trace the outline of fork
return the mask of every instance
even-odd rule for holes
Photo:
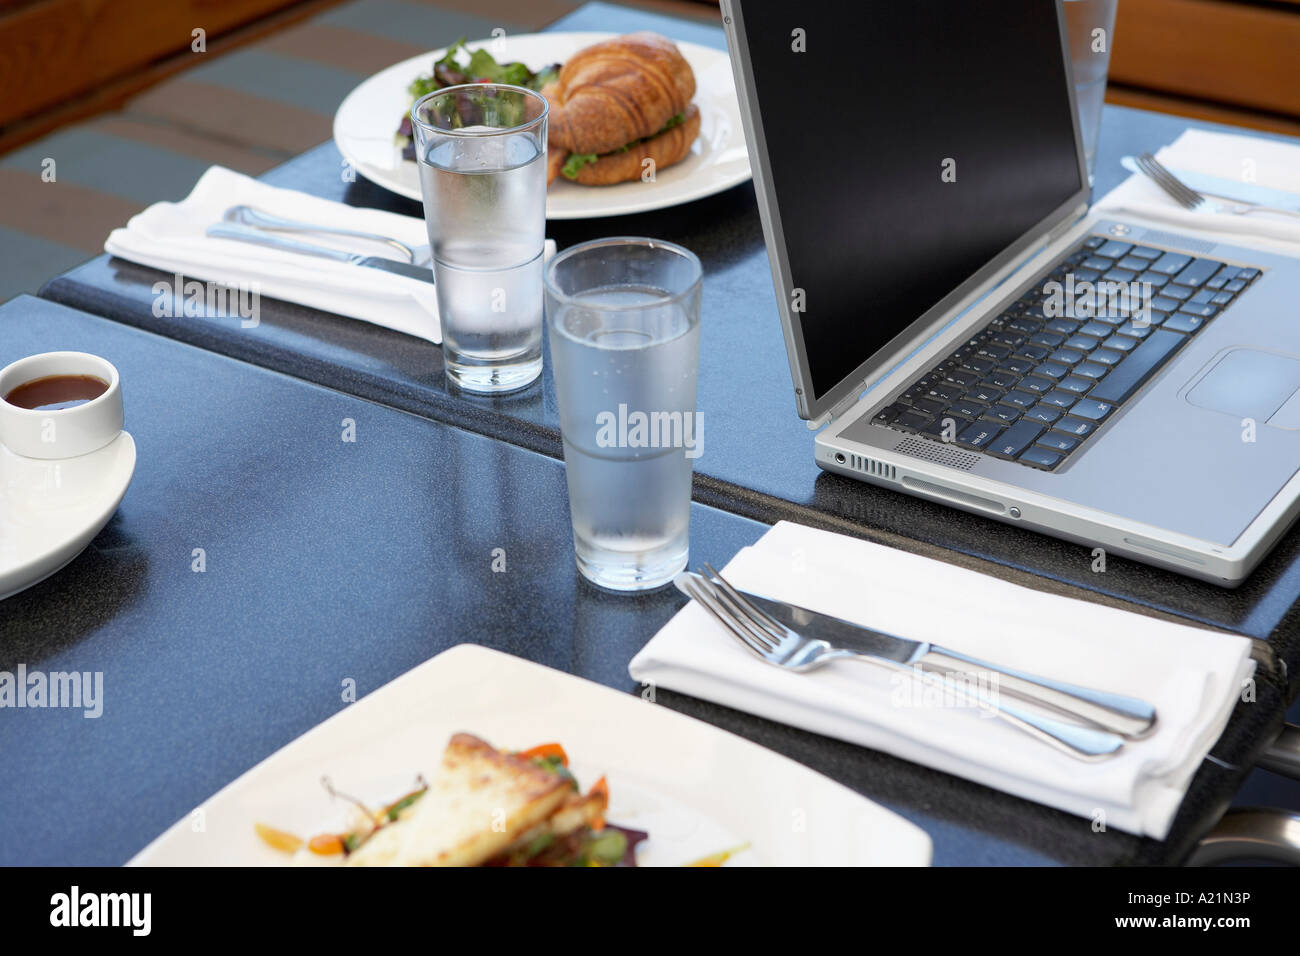
[[[309,232],[359,238],[386,244],[398,250],[414,265],[429,265],[432,259],[431,247],[427,245],[411,246],[396,239],[379,234],[298,221],[271,215],[247,205],[235,205],[226,210],[223,217],[227,221],[270,231]]]
[[[1074,758],[1089,762],[1104,760],[1121,751],[1124,741],[1119,735],[1102,730],[1096,730],[1057,720],[1014,706],[961,682],[900,663],[835,647],[825,641],[804,637],[769,616],[733,588],[710,565],[704,565],[707,575],[682,572],[673,583],[728,629],[746,648],[768,664],[796,672],[808,672],[836,660],[852,660],[875,664],[920,679],[933,686],[946,690],[988,709],[997,717],[1038,740]]]
[[[1224,201],[1218,202],[1192,189],[1161,163],[1149,152],[1144,152],[1133,159],[1139,169],[1182,206],[1192,211],[1209,212],[1225,212],[1240,215],[1256,212],[1268,212],[1300,217],[1300,213],[1291,210],[1222,197],[1214,197]]]

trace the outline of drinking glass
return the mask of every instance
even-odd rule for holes
[[[1118,0],[1065,0],[1064,4],[1077,106],[1090,186],[1093,180],[1116,10]]]
[[[449,380],[467,391],[492,393],[520,389],[535,380],[542,370],[542,276],[545,235],[547,100],[532,90],[503,84],[479,83],[444,88],[426,95],[412,106],[411,117],[443,337],[444,364]]]
[[[695,255],[680,246],[647,238],[616,237],[580,244],[553,258],[545,273],[547,327],[558,400],[577,567],[584,576],[599,586],[620,591],[645,590],[666,584],[687,565],[693,461],[703,452],[703,418],[695,409],[700,328],[701,266]]]

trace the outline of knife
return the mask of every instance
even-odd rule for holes
[[[1071,716],[1080,717],[1132,738],[1148,736],[1156,726],[1156,710],[1146,701],[1053,680],[993,664],[924,642],[901,638],[821,613],[742,590],[743,595],[781,624],[805,637],[822,640],[835,647],[906,665],[918,665],[948,673],[981,670],[997,673],[996,690],[1033,703],[1044,704]]]
[[[274,235],[249,227],[228,223],[217,223],[206,230],[206,236],[252,243],[286,251],[326,258],[366,268],[378,269],[433,284],[435,280],[430,266],[419,266],[378,256],[365,256],[329,247],[311,244]]]
[[[1162,164],[1190,188],[1211,198],[1232,202],[1253,204],[1300,214],[1300,193],[1296,193],[1184,169],[1170,165],[1162,160]],[[1128,172],[1141,173],[1132,156],[1126,156],[1121,159],[1121,164]]]

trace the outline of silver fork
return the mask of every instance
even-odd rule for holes
[[[1177,202],[1191,211],[1210,212],[1225,212],[1240,215],[1256,212],[1267,212],[1300,217],[1300,213],[1276,207],[1219,197],[1215,197],[1218,201],[1196,191],[1188,186],[1150,153],[1145,151],[1133,159],[1138,168]]]
[[[836,660],[852,660],[875,664],[922,680],[931,685],[953,693],[985,708],[1014,727],[1074,758],[1090,762],[1104,760],[1122,750],[1124,741],[1119,735],[1060,721],[1016,707],[967,684],[897,662],[834,647],[825,641],[805,637],[777,622],[725,582],[715,570],[706,564],[707,576],[684,572],[675,579],[676,586],[699,604],[730,631],[743,645],[766,663],[796,672],[807,672]]]
[[[226,210],[223,217],[227,221],[270,231],[319,233],[364,239],[388,245],[398,250],[414,265],[430,265],[432,258],[430,245],[411,246],[396,239],[379,234],[298,221],[271,215],[247,205],[235,205]]]

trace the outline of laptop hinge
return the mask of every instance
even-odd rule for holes
[[[838,403],[817,419],[808,420],[806,424],[810,430],[818,430],[823,426],[832,422],[851,408],[860,400],[862,391],[866,389],[866,382],[864,381],[861,389],[854,390]]]

